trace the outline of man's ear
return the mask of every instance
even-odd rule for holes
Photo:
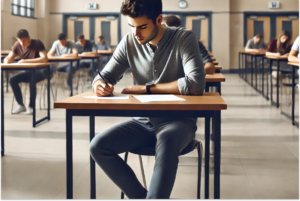
[[[161,25],[162,21],[162,15],[160,14],[157,18],[157,24],[158,26]]]

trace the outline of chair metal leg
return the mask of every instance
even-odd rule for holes
[[[125,163],[127,163],[128,153],[129,152],[126,152],[124,158]],[[121,199],[124,199],[124,194],[122,190],[121,193]]]
[[[143,166],[142,157],[143,156],[139,155],[139,158],[141,170],[143,179],[144,186],[147,191],[147,188],[145,176],[144,170]]]
[[[202,166],[203,152],[203,147],[201,142],[199,142],[198,146],[197,144],[198,160],[198,174],[197,189],[197,199],[200,199],[201,185],[201,170]]]

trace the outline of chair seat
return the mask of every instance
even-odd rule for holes
[[[151,156],[155,156],[155,147],[144,147],[136,149],[130,151],[130,153],[141,155]],[[197,146],[197,145],[199,142],[199,141],[194,139],[194,140],[189,143],[181,152],[180,155],[184,155],[189,153],[194,150]]]

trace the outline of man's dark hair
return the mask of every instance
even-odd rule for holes
[[[104,40],[104,37],[102,36],[97,37],[101,40]]]
[[[64,33],[60,33],[58,36],[58,40],[65,40],[67,38],[65,34]]]
[[[263,39],[263,35],[261,34],[257,34],[255,35],[257,39],[258,38],[262,40]]]
[[[28,38],[29,36],[29,34],[27,30],[23,29],[22,29],[18,31],[17,34],[17,38],[21,39],[24,38]]]
[[[162,0],[125,0],[122,4],[120,11],[122,15],[128,16],[132,18],[140,17],[146,15],[148,19],[150,19],[152,20],[154,24],[156,24],[156,20],[159,15],[162,14]]]
[[[84,35],[82,33],[78,35],[77,39],[84,39]]]
[[[173,15],[165,17],[166,24],[170,27],[179,27],[181,26],[181,22],[180,18],[176,17],[178,16]]]

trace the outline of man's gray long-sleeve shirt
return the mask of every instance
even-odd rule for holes
[[[131,69],[132,73],[137,85],[144,85],[147,83],[152,82],[156,84],[172,82],[178,80],[178,86],[179,90],[182,95],[202,95],[205,87],[205,74],[203,62],[201,57],[197,40],[193,32],[182,28],[166,27],[165,33],[162,39],[158,42],[156,51],[154,52],[151,48],[149,43],[140,46],[133,33],[128,33],[121,41],[114,52],[112,57],[101,73],[112,85],[115,85],[122,77],[126,70]],[[149,118],[151,123],[155,124],[175,119],[183,119],[179,117],[175,117],[173,118]],[[196,118],[185,119],[194,124],[196,123]],[[101,78],[97,75],[94,80],[93,83]]]

